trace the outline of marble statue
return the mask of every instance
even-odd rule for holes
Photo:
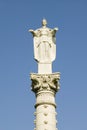
[[[43,19],[42,22],[42,27],[36,30],[32,30],[32,29],[29,30],[32,34],[34,38],[34,57],[37,62],[42,63],[52,63],[53,60],[54,62],[56,55],[56,40],[55,36],[56,32],[58,29],[58,28],[51,29],[46,26],[47,24],[47,23],[46,19]]]

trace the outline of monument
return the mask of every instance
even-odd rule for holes
[[[34,119],[35,126],[35,130],[56,130],[57,128],[56,129],[57,124],[56,115],[57,114],[56,109],[55,97],[56,93],[60,88],[59,82],[60,78],[60,72],[52,73],[52,62],[55,60],[56,56],[56,33],[58,29],[59,28],[56,28],[52,29],[47,27],[47,23],[46,19],[43,19],[42,22],[42,27],[36,30],[29,29],[31,30],[28,30],[32,33],[34,42],[34,59],[37,61],[38,65],[38,73],[31,73],[30,76],[32,83],[31,88],[32,86],[32,90],[35,94],[36,98],[35,110],[36,110],[34,114],[35,116],[35,121]]]

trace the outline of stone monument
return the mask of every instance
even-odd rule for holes
[[[55,35],[57,30],[59,29],[57,28],[51,29],[47,27],[46,28],[47,22],[45,19],[43,19],[42,24],[42,28],[40,28],[36,30],[35,31],[31,29],[32,30],[28,30],[33,34],[34,40],[34,57],[35,59],[38,63],[38,73],[43,73],[41,74],[46,73],[44,74],[48,73],[52,73],[52,61],[54,61],[56,56],[56,42],[55,44],[56,40]]]
[[[59,82],[60,78],[60,74],[59,72],[55,73],[52,73],[52,62],[55,60],[56,56],[56,39],[55,34],[56,36],[56,31],[59,29],[57,28],[52,29],[47,27],[47,23],[46,19],[43,19],[42,22],[42,27],[36,30],[29,29],[31,30],[28,30],[32,33],[34,42],[34,59],[37,61],[38,65],[38,73],[31,73],[30,78],[31,76],[32,86],[31,84],[32,90],[36,95],[36,99],[35,110],[36,110],[34,114],[35,114],[35,121],[34,119],[35,126],[35,130],[54,130],[58,129],[56,127],[57,123],[56,116],[56,108],[55,97],[56,93],[60,88]]]

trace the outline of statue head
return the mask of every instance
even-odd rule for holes
[[[46,19],[43,19],[42,22],[42,26],[46,26],[47,24],[47,23]]]

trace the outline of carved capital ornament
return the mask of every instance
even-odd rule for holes
[[[57,92],[60,88],[59,81],[60,77],[60,73],[46,74],[37,74],[33,73],[31,74],[32,86],[31,84],[32,88],[32,92],[33,91],[36,93],[40,91],[44,91],[44,90]]]

